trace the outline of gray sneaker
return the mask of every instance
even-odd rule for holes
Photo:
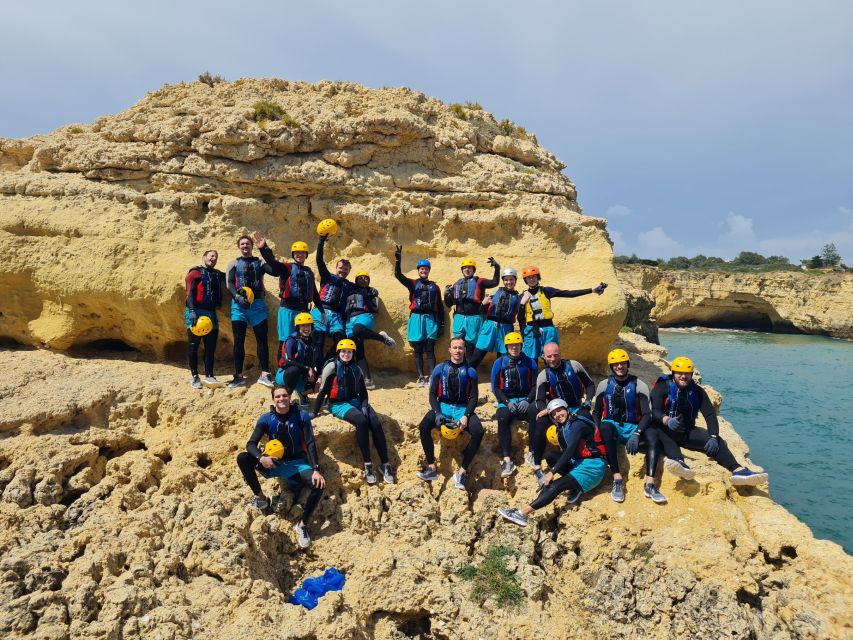
[[[625,491],[624,480],[614,480],[611,491],[611,496],[612,500],[618,503],[624,502],[625,498]]]
[[[534,453],[532,451],[528,451],[525,455],[525,461],[530,467],[534,467],[535,465]]]
[[[528,523],[528,518],[520,513],[518,509],[507,507],[501,507],[496,510],[505,519],[522,527],[526,527]]]
[[[200,389],[202,388],[202,384],[199,376],[197,375],[193,375],[191,381],[191,385],[193,389]]]
[[[733,472],[730,479],[733,486],[756,486],[768,482],[768,474],[765,472],[756,472],[746,468]]]
[[[568,496],[567,501],[568,504],[573,504],[579,501],[583,493],[583,490],[578,490]]]
[[[270,504],[266,498],[262,498],[258,496],[255,496],[249,505],[261,510],[264,510],[268,508]]]
[[[541,468],[533,469],[533,473],[537,481],[539,487],[543,487],[545,474]]]
[[[510,460],[504,460],[501,464],[501,477],[504,478],[511,476],[515,472],[517,468],[515,464]]]
[[[271,388],[275,386],[275,384],[271,377],[270,373],[265,373],[260,375],[257,382],[262,385]]]
[[[428,379],[424,376],[420,376],[418,380],[418,386],[419,388],[423,388],[427,386]]]
[[[209,387],[220,387],[225,384],[221,382],[214,376],[207,376],[202,379],[202,385]]]
[[[380,471],[382,475],[383,481],[387,484],[395,484],[395,479],[392,468],[389,462],[384,464],[380,465]]]
[[[666,503],[667,499],[658,489],[656,485],[652,483],[648,483],[644,485],[644,495],[649,498],[654,502],[660,504]]]
[[[298,523],[294,525],[294,530],[296,534],[297,542],[300,548],[307,549],[310,545],[310,537],[307,531],[307,527]]]
[[[377,483],[377,477],[372,463],[365,463],[364,468],[364,477],[367,484],[372,485]]]
[[[466,490],[466,483],[468,479],[468,474],[458,469],[454,474],[453,478],[455,484],[455,488],[462,490]]]
[[[676,477],[686,480],[693,480],[695,477],[695,471],[686,464],[683,459],[672,459],[666,458],[664,462],[664,469]]]
[[[372,378],[365,378],[364,380],[366,389],[369,390],[373,390],[376,388],[374,382]]]
[[[416,473],[417,477],[426,482],[430,482],[440,479],[436,469],[428,466],[422,470]]]
[[[309,399],[306,393],[298,393],[298,400],[300,407],[305,407],[309,406]]]
[[[244,378],[235,376],[231,381],[226,384],[227,388],[232,389],[244,386],[246,386],[246,382]]]
[[[380,331],[379,334],[383,338],[384,342],[387,346],[392,348],[396,346],[396,341],[392,338],[384,331]]]

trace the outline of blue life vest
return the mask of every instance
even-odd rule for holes
[[[664,381],[668,383],[669,394],[664,403],[664,408],[670,418],[678,415],[679,405],[678,398],[680,393],[686,393],[690,414],[685,416],[687,424],[685,426],[688,428],[695,426],[695,421],[700,411],[702,399],[702,395],[699,387],[692,380],[686,389],[681,390],[673,379],[671,375],[662,375],[657,379],[656,383]]]
[[[476,384],[476,373],[464,362],[457,367],[452,365],[448,360],[435,368],[432,376],[439,376],[437,392],[438,399],[442,402],[457,405],[466,405],[468,401],[468,395],[472,384]]]
[[[234,273],[235,273],[235,280],[234,285],[237,290],[245,286],[249,287],[254,292],[256,297],[264,292],[263,281],[263,274],[262,265],[260,259],[256,257],[245,258],[241,256],[236,261]]]
[[[584,389],[583,385],[577,374],[571,365],[571,361],[563,361],[560,368],[556,370],[546,366],[546,371],[550,388],[549,392],[552,400],[558,398],[565,400],[570,407],[575,407],[580,405],[583,397]]]
[[[361,386],[360,382],[363,377],[362,369],[354,363],[343,363],[339,358],[335,358],[335,379],[332,384],[329,394],[329,399],[333,401],[346,401],[358,397],[359,390]],[[347,384],[347,372],[353,376],[354,384],[352,389]]]
[[[299,409],[297,405],[291,405],[291,408],[284,420],[273,410],[269,411],[266,423],[268,439],[279,439],[285,447],[285,459],[292,459],[300,457],[301,453],[296,452],[307,453],[307,446],[303,438],[302,428],[308,420],[307,413]]]
[[[593,431],[592,437],[588,437],[580,440],[576,452],[573,453],[573,458],[595,458],[606,457],[606,448],[602,438],[600,432],[593,419],[580,414],[570,415],[565,425],[558,429],[558,440],[560,449],[564,451],[566,448],[573,422],[580,421],[592,427]]]
[[[300,338],[298,333],[293,333],[285,342],[282,346],[282,352],[280,353],[279,366],[284,367],[288,359],[305,365],[313,368],[316,364],[318,353],[318,349],[311,341],[307,342]],[[295,344],[295,352],[292,357],[287,358],[287,354],[292,348]]]
[[[221,283],[219,278],[220,272],[214,269],[209,269],[202,266],[194,266],[189,271],[198,271],[200,275],[200,280],[196,286],[196,290],[189,293],[192,297],[195,306],[206,309],[212,309],[220,306],[222,299]]]
[[[438,286],[433,282],[429,280],[425,281],[419,278],[414,282],[410,305],[410,311],[417,313],[431,313],[435,314],[437,310],[437,301],[439,294]]]
[[[294,262],[289,265],[290,269],[290,274],[288,278],[279,280],[281,298],[294,302],[302,303],[307,308],[312,299],[313,293],[315,289],[315,283],[313,271],[309,268]]]
[[[343,313],[345,309],[346,294],[351,285],[347,280],[336,275],[331,275],[320,291],[319,295],[324,307],[335,311],[339,313]]]
[[[353,316],[362,313],[377,313],[378,309],[378,294],[377,290],[371,287],[358,287],[351,292],[347,298],[347,302],[345,311],[347,315]]]
[[[501,286],[493,295],[487,314],[487,319],[493,320],[499,323],[508,324],[513,324],[515,321],[519,304],[520,294],[516,291],[511,291]]]
[[[480,278],[473,276],[469,278],[461,278],[454,284],[453,291],[454,301],[457,304],[465,300],[479,304],[482,300],[481,289],[479,285]]]
[[[507,354],[501,356],[498,383],[501,390],[508,398],[527,397],[532,387],[535,379],[535,364],[526,354],[521,353],[515,361]]]
[[[604,393],[603,418],[622,423],[638,424],[640,417],[639,399],[636,391],[637,381],[636,376],[630,376],[628,382],[623,386],[618,384],[615,377],[611,375],[608,380],[608,384]],[[616,389],[621,389],[620,395],[624,396],[624,408],[615,404]]]

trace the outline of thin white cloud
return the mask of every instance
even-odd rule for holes
[[[753,250],[756,240],[752,218],[729,212],[724,222],[726,230],[720,237],[720,244],[724,253],[735,255],[741,251],[748,250]]]
[[[618,217],[627,216],[632,213],[632,209],[624,205],[620,204],[616,204],[608,207],[604,216],[608,218],[613,217]]]
[[[658,226],[648,231],[642,232],[638,235],[638,249],[643,257],[653,257],[670,256],[682,250],[683,246],[678,242],[666,234],[662,227]]]

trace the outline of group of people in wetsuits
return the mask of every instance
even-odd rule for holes
[[[430,278],[430,260],[417,261],[417,278],[405,277],[401,267],[403,247],[396,246],[394,275],[408,291],[410,315],[406,335],[413,349],[419,387],[428,387],[429,408],[418,426],[426,463],[416,476],[428,483],[438,479],[432,430],[451,440],[466,432],[468,440],[452,480],[457,488],[465,490],[470,468],[485,433],[478,417],[478,367],[489,352],[497,354],[491,370],[491,389],[497,404],[501,478],[513,475],[518,470],[512,459],[512,428],[515,421],[527,422],[527,452],[525,458],[540,487],[535,500],[518,508],[503,507],[498,510],[505,519],[523,526],[531,513],[567,491],[570,504],[603,482],[608,465],[613,475],[612,498],[619,503],[625,499],[625,484],[618,465],[618,444],[623,444],[630,455],[646,447],[645,495],[657,503],[667,502],[655,484],[654,473],[662,452],[666,471],[688,480],[695,474],[685,462],[680,448],[701,450],[732,472],[733,485],[756,485],[768,477],[740,466],[719,436],[717,417],[705,391],[693,381],[693,363],[684,357],[674,359],[670,376],[660,376],[650,393],[648,386],[629,373],[628,353],[618,348],[607,356],[611,374],[596,387],[581,363],[561,356],[551,299],[605,292],[606,283],[588,289],[564,290],[541,286],[540,270],[531,264],[521,272],[527,290],[516,291],[518,272],[487,259],[494,272],[492,279],[476,277],[476,261],[466,257],[460,265],[461,277],[442,291]],[[291,247],[292,262],[279,262],[260,233],[238,238],[239,255],[224,273],[216,270],[217,252],[205,252],[202,266],[193,267],[187,275],[187,308],[185,313],[193,387],[220,385],[212,373],[217,330],[216,310],[221,304],[223,282],[231,295],[235,374],[228,387],[243,386],[243,340],[250,324],[256,336],[261,372],[257,383],[272,387],[273,407],[261,416],[237,464],[255,496],[251,504],[263,510],[270,505],[257,477],[277,477],[295,489],[310,488],[300,521],[294,527],[298,544],[305,549],[311,543],[306,524],[319,501],[324,485],[311,422],[327,402],[330,413],[354,426],[368,484],[396,482],[381,421],[367,399],[373,385],[363,343],[369,338],[394,346],[387,333],[374,331],[379,296],[363,270],[349,282],[350,262],[340,258],[332,275],[323,261],[328,234],[320,233],[317,254],[320,289],[307,262],[308,244],[297,240]],[[274,378],[268,369],[267,324],[263,275],[278,276],[281,305],[278,316],[279,366]],[[445,328],[445,306],[454,308],[448,359],[436,366],[435,345]],[[197,372],[198,346],[203,340],[205,349],[203,382]],[[370,449],[371,440],[380,460],[374,468]],[[694,426],[700,412],[708,428]],[[324,353],[326,335],[332,338],[330,351]],[[306,395],[317,392],[312,407]],[[255,246],[264,260],[251,255]]]

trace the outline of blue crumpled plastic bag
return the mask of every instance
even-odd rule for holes
[[[326,570],[321,576],[314,578],[307,578],[303,581],[302,586],[295,591],[293,596],[289,599],[289,603],[302,606],[309,610],[315,608],[318,603],[318,598],[330,591],[337,591],[343,588],[345,581],[345,576],[334,567]]]

